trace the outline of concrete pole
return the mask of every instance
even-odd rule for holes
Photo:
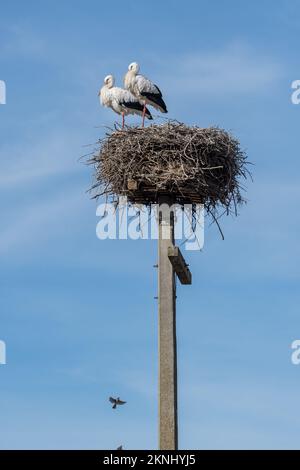
[[[159,200],[159,213],[158,280],[159,320],[159,448],[162,450],[177,450],[178,446],[177,398],[177,356],[176,333],[176,285],[174,269],[168,256],[168,248],[174,245],[174,214],[170,213],[170,208],[172,204],[172,200],[166,196],[162,196]]]

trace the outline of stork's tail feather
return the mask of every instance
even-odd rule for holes
[[[149,120],[153,120],[153,118],[148,108],[147,107],[145,111],[145,115]]]
[[[161,98],[160,97],[159,103],[157,103],[160,108],[160,109],[162,113],[168,113],[168,111],[165,103],[163,99]]]
[[[167,113],[168,111],[165,103],[161,96],[152,96],[151,99],[150,104],[163,113]]]
[[[164,113],[168,113],[166,105],[161,95],[159,94],[149,93],[145,92],[141,94],[143,95],[142,96],[146,98],[149,104],[153,106],[161,112]]]

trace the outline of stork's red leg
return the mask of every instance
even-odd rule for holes
[[[124,129],[125,123],[124,111],[123,113],[122,111],[122,129]]]
[[[142,117],[142,126],[144,129],[145,118],[146,108],[146,104],[144,104],[143,112]]]

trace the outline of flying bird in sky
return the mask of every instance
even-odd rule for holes
[[[118,398],[109,397],[109,401],[113,404],[112,408],[115,409],[119,405],[123,405],[127,402],[120,400],[119,396]]]
[[[146,116],[149,120],[153,120],[152,116],[150,112],[141,101],[128,90],[125,90],[121,88],[114,86],[115,81],[113,75],[107,75],[104,80],[104,84],[98,94],[100,97],[100,101],[101,105],[105,106],[110,108],[118,114],[122,116],[122,129],[124,128],[125,122],[125,116],[129,114],[137,114],[143,116],[143,120]]]
[[[131,92],[137,99],[144,104],[143,113],[143,118],[142,125],[144,128],[144,122],[147,108],[146,107],[147,104],[152,106],[163,113],[167,113],[167,108],[162,96],[160,89],[150,80],[144,76],[139,73],[139,66],[136,62],[132,62],[129,66],[126,74],[124,78],[124,83],[125,89]]]

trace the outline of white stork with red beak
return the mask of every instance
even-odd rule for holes
[[[143,118],[142,125],[144,128],[144,122],[147,108],[146,107],[147,104],[152,106],[163,113],[168,113],[167,108],[162,96],[160,89],[150,80],[144,76],[139,73],[139,66],[136,62],[132,62],[129,66],[126,74],[124,78],[124,83],[125,89],[131,92],[137,99],[144,104],[143,113]]]
[[[146,107],[146,111],[144,104],[128,90],[125,90],[121,88],[114,86],[115,81],[113,75],[107,75],[104,80],[104,84],[98,94],[100,98],[100,102],[103,106],[111,108],[115,112],[120,115],[122,115],[122,129],[124,128],[125,122],[125,117],[129,114],[137,114],[143,116],[143,119],[146,116],[149,120],[153,119],[150,112]]]

